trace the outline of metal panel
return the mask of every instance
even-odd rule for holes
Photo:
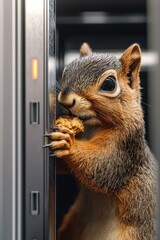
[[[17,132],[16,136],[17,142],[16,150],[17,154],[17,167],[16,165],[17,172],[16,177],[17,189],[16,202],[17,206],[16,211],[16,234],[17,232],[16,240],[20,240],[24,239],[24,215],[23,211],[24,207],[24,200],[23,196],[24,190],[24,129],[25,125],[24,116],[24,2],[20,0],[17,0],[16,8],[16,22],[17,26],[16,44],[17,48],[16,49],[17,54],[16,56],[17,62],[16,71],[17,75],[16,77],[17,81],[16,86],[17,93],[16,94],[16,102],[17,112],[16,110],[17,117],[16,122]]]
[[[25,97],[26,95],[25,105],[26,109],[25,114],[25,120],[26,124],[25,129],[25,201],[26,205],[25,212],[25,240],[35,239],[40,240],[45,239],[44,232],[44,175],[44,155],[42,146],[43,146],[44,118],[44,75],[44,18],[44,0],[26,0],[25,3]],[[39,215],[31,215],[31,191],[39,191]],[[40,119],[39,124],[31,124],[30,120],[31,118],[31,102],[39,102],[39,117]],[[34,58],[38,59],[38,77],[36,80],[32,78],[32,72],[34,67],[32,64]]]
[[[0,170],[0,182],[0,213],[0,239],[11,240],[17,240],[16,235],[16,169],[16,105],[16,41],[16,1],[3,0],[0,4],[0,19],[1,34],[0,39],[0,48],[1,54],[0,61],[1,69],[0,78],[0,115],[1,113],[0,122]]]
[[[55,35],[55,0],[26,0],[25,3],[25,99],[25,105],[26,108],[25,113],[25,188],[25,240],[32,239],[40,240],[49,238],[49,228],[48,224],[49,206],[49,153],[48,149],[43,149],[42,147],[44,143],[43,134],[49,130],[55,116]],[[53,180],[55,171],[54,164],[52,164]],[[54,222],[53,224],[53,236],[55,233]],[[54,181],[53,181],[52,189],[54,192]],[[53,195],[53,200],[55,197],[55,192]]]

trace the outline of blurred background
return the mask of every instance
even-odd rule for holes
[[[69,0],[59,0],[56,2],[57,40],[57,78],[60,79],[63,67],[79,55],[79,48],[83,42],[88,42],[94,52],[106,52],[113,53],[118,56],[130,45],[136,42],[136,43],[140,44],[142,51],[142,64],[140,78],[141,78],[142,96],[142,103],[146,125],[146,138],[152,150],[157,157],[160,158],[159,142],[160,138],[159,122],[160,116],[160,109],[159,105],[160,101],[159,92],[160,88],[159,69],[159,41],[160,37],[159,32],[159,28],[160,18],[159,20],[160,10],[157,0],[136,0],[132,1],[124,0],[98,0],[83,0],[79,1]],[[67,210],[69,205],[71,204],[75,197],[77,192],[77,184],[71,176],[57,176],[57,227],[61,221],[63,215]]]

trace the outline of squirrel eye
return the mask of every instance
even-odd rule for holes
[[[114,76],[108,76],[104,81],[102,85],[100,90],[103,91],[113,92],[115,90],[116,86],[116,80]]]

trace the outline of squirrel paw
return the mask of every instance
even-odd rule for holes
[[[66,156],[70,154],[70,149],[74,142],[75,136],[73,131],[68,129],[68,128],[63,127],[59,128],[56,127],[55,129],[56,131],[49,134],[45,134],[44,136],[49,138],[52,141],[48,144],[44,145],[44,147],[49,147],[50,151],[54,152],[52,153],[54,154],[50,156],[55,156],[61,158]]]

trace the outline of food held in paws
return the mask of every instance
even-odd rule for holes
[[[77,117],[73,116],[63,115],[64,116],[60,116],[56,121],[56,126],[61,127],[63,127],[68,128],[68,129],[73,131],[75,135],[81,132],[84,132],[84,126],[82,121]]]

